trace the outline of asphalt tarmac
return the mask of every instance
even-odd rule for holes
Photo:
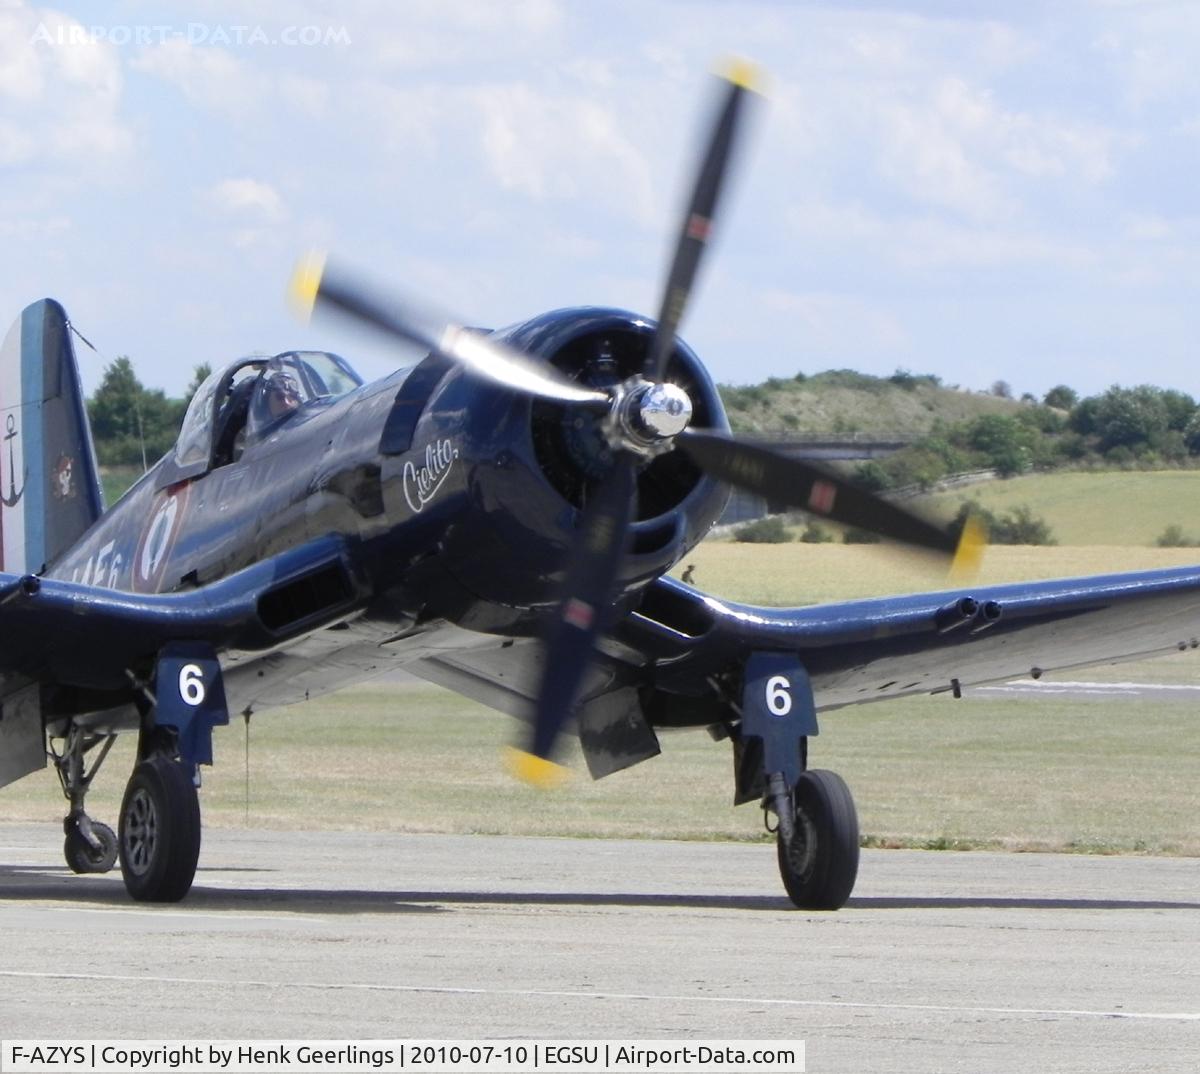
[[[206,832],[196,886],[183,904],[156,908],[128,902],[118,873],[76,878],[60,862],[61,833],[52,825],[0,825],[0,1031],[4,1038],[700,1038],[808,1040],[808,1071],[1196,1071],[1200,1047],[1200,862],[1190,859],[866,850],[854,900],[840,913],[794,912],[780,892],[771,847],[756,845],[348,833]]]

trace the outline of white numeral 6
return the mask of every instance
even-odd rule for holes
[[[201,666],[194,664],[187,664],[180,670],[178,683],[180,695],[183,701],[190,706],[198,706],[204,701],[206,693]]]
[[[783,676],[773,676],[766,681],[765,696],[767,707],[772,714],[778,716],[785,716],[791,711],[792,703],[789,680]]]

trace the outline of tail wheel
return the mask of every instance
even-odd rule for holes
[[[798,908],[812,910],[836,910],[845,905],[854,887],[859,863],[859,826],[853,798],[845,781],[833,771],[809,770],[802,774],[794,790],[796,816],[794,836],[788,845],[780,838],[777,845],[780,873],[789,897]]]
[[[64,855],[67,863],[73,872],[80,874],[102,873],[110,871],[117,860],[118,844],[116,833],[108,825],[95,821],[91,821],[91,833],[99,843],[99,847],[94,847],[79,829],[73,825],[68,829],[64,842]]]
[[[198,796],[187,766],[162,755],[155,755],[139,763],[131,776],[122,802],[119,826],[119,849],[122,873],[128,893],[139,901],[170,902],[181,900],[193,883],[200,848],[201,828]]]

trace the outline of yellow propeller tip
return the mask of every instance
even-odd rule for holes
[[[570,770],[564,766],[519,749],[508,747],[505,752],[505,763],[510,773],[520,780],[542,790],[549,790],[561,785],[570,777]]]
[[[299,261],[288,285],[289,302],[302,318],[307,320],[311,315],[315,304],[324,270],[326,259],[324,253],[312,252]]]
[[[987,533],[984,524],[974,514],[968,516],[955,553],[951,568],[951,578],[958,580],[968,580],[974,577],[981,565],[984,552],[987,546]]]
[[[742,58],[734,58],[727,62],[722,73],[723,77],[732,84],[748,91],[762,93],[763,79],[761,70],[758,66]]]

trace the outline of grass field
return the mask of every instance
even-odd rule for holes
[[[687,564],[695,564],[693,583],[708,592],[734,599],[772,606],[789,606],[951,587],[943,566],[934,566],[923,557],[886,546],[784,544],[753,545],[727,541],[708,541],[695,548],[674,573],[680,574]],[[975,583],[980,585],[1145,569],[1200,563],[1200,549],[1165,549],[1134,546],[1052,547],[998,546],[988,548]]]
[[[514,731],[510,720],[432,687],[365,686],[322,701],[255,717],[251,728],[249,797],[245,781],[245,726],[240,720],[216,735],[216,765],[205,773],[205,822],[225,827],[330,828],[439,832],[747,840],[765,838],[757,805],[732,809],[730,748],[697,731],[663,735],[663,756],[593,784],[576,759],[577,778],[548,796],[514,783],[502,772],[499,753]],[[1188,704],[1083,701],[952,700],[942,697],[910,699],[829,714],[814,748],[815,765],[841,771],[854,790],[866,840],[875,845],[1200,853],[1200,832],[1196,827],[1200,772],[1195,713]],[[55,821],[63,815],[56,785],[48,773],[0,791],[0,818]],[[89,804],[95,816],[112,820],[132,757],[132,740],[122,740],[98,780]]]
[[[730,748],[699,731],[663,735],[663,756],[594,784],[576,758],[577,778],[548,797],[515,784],[501,771],[500,750],[514,735],[513,721],[431,686],[365,685],[306,705],[260,714],[252,720],[248,798],[245,779],[245,728],[241,719],[215,736],[216,767],[205,770],[205,822],[221,826],[370,829],[705,839],[763,839],[760,810],[753,804],[733,810]],[[1193,706],[1175,701],[1114,701],[999,698],[956,702],[941,696],[906,699],[828,714],[813,750],[813,764],[842,772],[855,791],[866,839],[874,845],[1199,853],[1200,732]],[[877,546],[743,545],[711,542],[692,552],[697,584],[731,598],[782,604],[874,595],[941,584],[935,575],[912,573],[912,563]],[[1195,550],[1110,548],[990,549],[982,582],[1186,563],[1198,558]],[[50,772],[0,790],[0,819],[58,820],[64,809]],[[1159,682],[1200,682],[1200,655],[1189,653],[1157,662],[1124,665],[1071,676]],[[88,802],[96,817],[112,821],[132,759],[133,741],[128,735],[117,744]]]
[[[111,507],[143,473],[142,467],[102,467],[100,476],[106,505]]]
[[[1046,518],[1060,544],[1082,546],[1104,545],[1149,546],[1171,523],[1179,524],[1187,535],[1200,540],[1200,470],[1179,471],[1039,474],[989,482],[930,498],[935,508],[949,517],[964,499],[976,498],[987,508],[999,514],[1020,504],[1028,504],[1036,514]]]

